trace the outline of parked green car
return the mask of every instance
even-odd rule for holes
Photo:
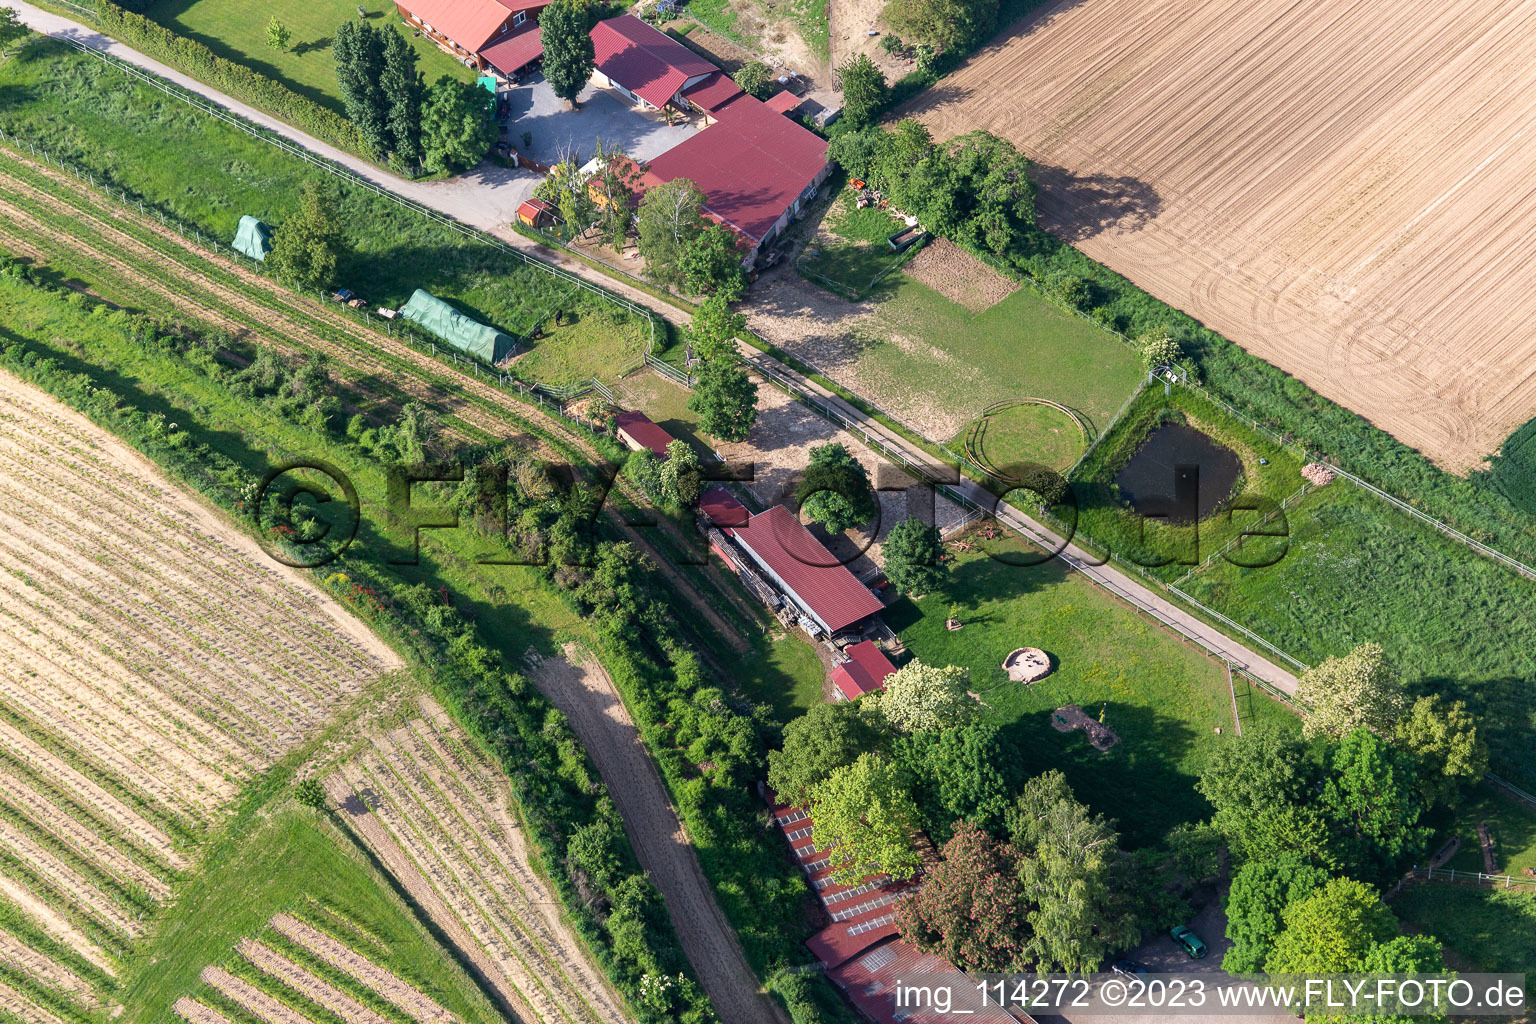
[[[1170,934],[1173,939],[1187,954],[1192,959],[1200,959],[1207,955],[1208,949],[1203,940],[1189,928],[1178,924],[1171,929]]]

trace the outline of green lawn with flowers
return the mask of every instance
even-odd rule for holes
[[[1040,557],[1012,540],[987,541],[973,531],[961,538],[972,550],[956,550],[950,582],[939,591],[894,605],[886,617],[915,657],[929,663],[969,668],[973,687],[1002,729],[1007,748],[1030,775],[1057,767],[1067,775],[1079,799],[1116,821],[1131,845],[1151,844],[1176,825],[1208,816],[1209,807],[1193,786],[1200,767],[1214,746],[1236,739],[1225,666],[1054,560],[1033,567],[1016,563]],[[1074,703],[1116,731],[1121,741],[1104,753],[1093,748],[1082,731],[1058,732],[1050,724],[1053,710]],[[1244,729],[1262,722],[1294,730],[1300,723],[1287,709],[1238,681],[1239,710]],[[1011,682],[1000,665],[1009,652],[1024,645],[1041,648],[1051,656],[1054,672],[1030,686]],[[959,631],[947,631],[944,621],[953,605],[963,625]]]

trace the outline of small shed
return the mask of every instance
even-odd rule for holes
[[[765,104],[769,109],[789,117],[804,102],[804,98],[797,95],[787,89],[783,89],[767,100]]]
[[[536,198],[529,198],[521,203],[517,212],[519,221],[526,226],[537,229],[541,229],[550,225],[554,220],[557,214],[555,208],[546,201]]]
[[[619,439],[632,451],[649,450],[660,459],[667,459],[666,447],[674,439],[641,411],[625,411],[615,417],[616,432]]]
[[[842,700],[854,700],[864,695],[884,688],[885,680],[897,670],[874,642],[866,640],[848,647],[845,652],[850,659],[833,667],[831,677]]]
[[[499,363],[517,350],[515,340],[503,332],[469,318],[444,301],[435,297],[421,289],[417,289],[401,311],[401,316],[418,324],[448,344],[493,365]]]
[[[236,235],[231,246],[237,251],[257,261],[264,261],[271,248],[272,229],[263,222],[250,215],[243,215],[239,222]]]

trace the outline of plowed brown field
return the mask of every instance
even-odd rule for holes
[[[1536,224],[1536,2],[1485,3],[1478,0],[1259,0],[1241,5],[1188,0],[1059,0],[1009,29],[955,73],[900,111],[926,121],[940,139],[980,127],[1010,138],[1041,165],[1041,223],[1100,261],[1455,471],[1471,469],[1536,410],[1536,299],[1529,259]]]

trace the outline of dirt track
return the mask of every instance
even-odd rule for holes
[[[1536,2],[1263,0],[1235,6],[1179,0],[1059,0],[1009,30],[951,76],[899,112],[924,119],[941,139],[981,126],[1008,137],[1041,165],[1041,223],[1092,256],[1455,471],[1471,469],[1536,409],[1536,292],[1526,268],[1536,217]]]
[[[724,1024],[789,1024],[777,1004],[759,989],[734,933],[715,902],[687,836],[672,807],[667,792],[612,681],[592,657],[577,661],[577,651],[568,645],[565,658],[544,660],[529,676],[566,716],[591,756],[625,822],[626,830],[641,864],[661,892],[685,952]]]

